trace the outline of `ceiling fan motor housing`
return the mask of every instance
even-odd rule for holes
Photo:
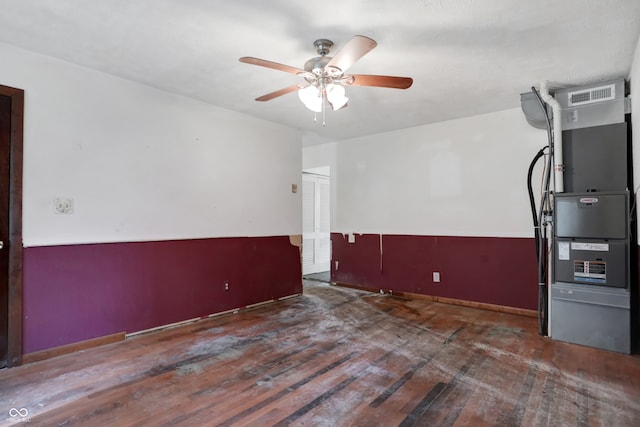
[[[330,49],[333,45],[333,41],[326,39],[319,39],[314,42],[314,47],[315,47],[318,54],[318,55],[323,56],[327,55],[329,53]]]
[[[331,56],[327,56],[333,44],[332,40],[324,39],[319,39],[314,42],[314,46],[319,56],[312,58],[305,63],[304,67],[305,71],[312,73],[318,77],[323,77],[336,78],[342,72],[336,73],[337,70],[326,68],[327,64],[334,58]]]
[[[328,56],[319,56],[310,59],[305,62],[304,69],[309,72],[313,73],[316,75],[322,75],[326,65],[331,61],[332,57]]]

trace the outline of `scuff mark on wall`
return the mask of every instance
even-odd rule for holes
[[[298,235],[289,235],[289,240],[291,245],[294,246],[298,247],[300,255],[300,261],[302,265],[302,244],[303,240],[301,234]]]
[[[302,235],[300,234],[296,235],[289,235],[289,239],[290,243],[292,246],[297,246],[301,251],[302,247]]]

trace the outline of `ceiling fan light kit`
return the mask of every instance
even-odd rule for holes
[[[299,98],[308,109],[317,113],[322,111],[323,106],[325,99],[334,111],[344,107],[348,101],[348,99],[345,95],[345,89],[342,85],[330,83],[325,86],[323,90],[314,85],[307,86],[298,90],[298,94]]]
[[[373,39],[360,35],[356,35],[333,57],[327,55],[334,43],[327,39],[318,39],[314,43],[318,56],[308,60],[302,69],[252,57],[240,57],[240,62],[266,67],[298,75],[304,79],[303,83],[286,87],[257,98],[256,101],[267,101],[295,91],[305,107],[314,112],[323,114],[323,126],[325,125],[324,114],[328,104],[334,111],[345,107],[349,99],[346,95],[345,86],[364,86],[406,89],[412,85],[412,78],[391,76],[344,74],[348,68],[378,45]]]

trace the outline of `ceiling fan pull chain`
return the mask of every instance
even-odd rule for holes
[[[326,109],[325,105],[326,97],[324,94],[324,90],[323,89],[322,99],[322,103],[321,107],[322,113],[322,125],[324,128],[326,124],[325,119],[325,113]]]

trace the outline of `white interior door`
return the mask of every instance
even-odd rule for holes
[[[303,173],[302,185],[303,205],[303,275],[321,272],[329,271],[331,258],[330,223],[330,177]]]

